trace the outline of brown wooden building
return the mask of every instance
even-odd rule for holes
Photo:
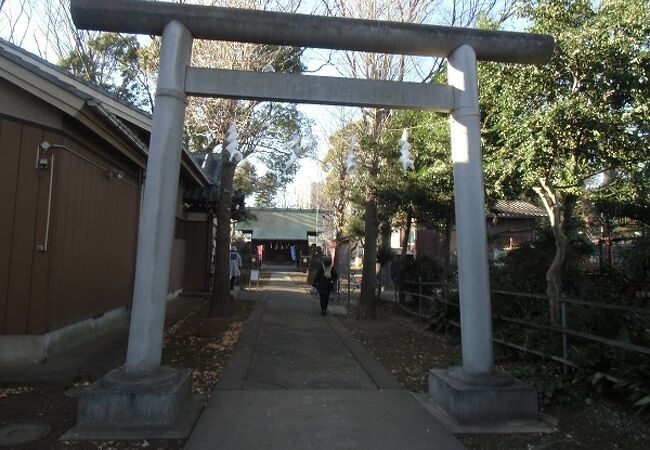
[[[545,210],[527,202],[516,200],[512,201],[498,200],[489,210],[486,214],[486,226],[488,241],[488,247],[490,258],[495,258],[507,250],[514,248],[522,243],[534,240],[534,230],[547,216]],[[427,256],[442,259],[445,252],[444,234],[434,230],[426,229],[415,229],[415,244],[412,252],[420,256]],[[452,258],[456,251],[456,232],[452,230],[450,243]]]
[[[41,360],[51,352],[69,345],[128,318],[133,286],[139,215],[146,164],[151,116],[119,101],[103,91],[0,39],[0,361]],[[182,290],[204,291],[208,282],[208,259],[211,228],[207,214],[200,212],[187,213],[183,200],[185,191],[206,188],[209,180],[185,152],[181,174],[169,291],[170,299]]]

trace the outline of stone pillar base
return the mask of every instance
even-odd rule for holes
[[[156,374],[140,377],[136,377],[126,374],[124,368],[115,369],[86,389],[78,393],[77,425],[64,436],[68,439],[89,439],[99,436],[106,437],[127,438],[131,436],[159,435],[187,437],[203,403],[191,397],[191,371],[186,369],[174,369],[162,366]]]
[[[451,368],[446,370],[434,369],[429,370],[429,398],[460,425],[472,425],[495,424],[512,421],[533,420],[538,420],[537,397],[535,389],[520,381],[506,374],[498,372],[484,376],[474,376],[467,374],[460,368]]]

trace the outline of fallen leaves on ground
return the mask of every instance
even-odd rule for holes
[[[605,450],[614,449],[636,450],[647,449],[650,436],[650,423],[647,416],[637,415],[623,403],[606,397],[596,397],[568,404],[555,404],[549,409],[545,409],[544,413],[556,418],[558,424],[552,433],[473,434],[457,435],[467,448],[475,450],[527,449]],[[375,356],[410,392],[428,392],[428,372],[430,368],[443,368],[460,364],[460,339],[453,334],[447,335],[430,331],[427,324],[403,314],[389,303],[378,307],[378,320],[358,320],[342,317],[342,321],[364,348]],[[520,360],[513,356],[514,360],[509,362],[510,370],[520,364],[535,364],[535,360]]]
[[[0,398],[6,398],[19,396],[21,395],[33,393],[34,389],[30,387],[21,386],[17,387],[12,387],[0,388]]]
[[[245,322],[240,320],[234,321],[228,324],[224,331],[219,331],[223,325],[223,319],[214,319],[220,322],[209,322],[211,320],[199,314],[189,315],[168,329],[165,335],[165,350],[169,356],[170,364],[192,369],[192,392],[200,394],[209,393],[219,379],[230,354],[236,346]],[[207,334],[205,333],[206,327],[211,331]]]

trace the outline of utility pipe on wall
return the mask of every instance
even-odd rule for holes
[[[41,170],[45,169],[49,169],[50,173],[48,191],[48,199],[46,220],[46,224],[43,244],[36,245],[36,251],[45,253],[48,249],[49,237],[49,232],[51,220],[52,202],[52,197],[55,162],[55,157],[53,153],[49,159],[40,157],[41,150],[45,152],[52,148],[51,144],[46,141],[38,145],[36,156],[36,168]]]

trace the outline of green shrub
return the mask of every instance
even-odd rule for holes
[[[637,239],[633,240],[631,244],[627,245],[621,249],[620,254],[621,269],[630,279],[638,281],[646,281],[650,280],[650,236],[644,236]]]

